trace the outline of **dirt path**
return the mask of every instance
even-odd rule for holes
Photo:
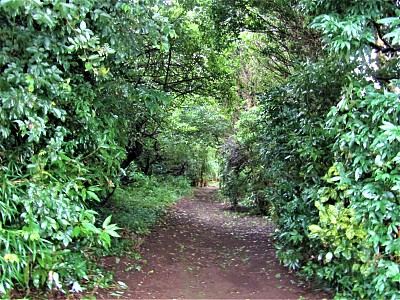
[[[268,222],[260,218],[239,216],[229,211],[227,205],[216,201],[217,189],[212,187],[195,190],[195,199],[182,199],[171,208],[171,212],[165,222],[155,229],[142,246],[141,256],[149,262],[139,271],[131,269],[131,261],[123,259],[110,262],[116,272],[116,278],[127,285],[129,289],[119,292],[120,299],[217,299],[324,299],[326,295],[310,292],[300,280],[279,264],[270,237],[272,229]],[[99,298],[116,298],[117,292],[101,294]]]

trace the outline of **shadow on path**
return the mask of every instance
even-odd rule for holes
[[[149,262],[139,272],[125,267],[130,263],[123,259],[114,265],[117,280],[123,281],[129,287],[121,294],[120,299],[273,299],[325,299],[326,295],[311,292],[306,288],[306,284],[278,263],[270,236],[273,229],[267,220],[257,217],[242,216],[228,210],[229,204],[218,202],[218,190],[213,187],[195,189],[195,199],[183,198],[170,208],[170,212],[164,222],[158,226],[146,240],[141,249],[141,256]],[[116,298],[108,295],[102,298]]]

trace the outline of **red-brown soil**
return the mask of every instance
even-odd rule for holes
[[[128,288],[114,291],[104,291],[94,296],[100,299],[174,299],[323,299],[328,297],[324,294],[308,290],[306,283],[279,264],[270,235],[273,229],[270,223],[263,218],[240,215],[229,210],[229,205],[217,201],[217,189],[212,187],[196,189],[194,199],[182,199],[172,206],[166,219],[147,237],[140,250],[140,254],[148,263],[143,265],[140,271],[131,268],[139,262],[127,259],[107,258],[108,267],[116,271],[116,280],[124,282]]]

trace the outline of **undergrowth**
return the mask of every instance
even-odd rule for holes
[[[175,177],[169,176],[159,177],[136,176],[135,182],[123,188],[118,188],[112,197],[110,205],[101,210],[104,215],[113,214],[113,221],[119,226],[136,234],[147,234],[151,228],[156,224],[159,219],[166,211],[167,207],[183,196],[189,195],[191,190],[189,182],[183,177]]]

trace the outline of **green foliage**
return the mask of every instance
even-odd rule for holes
[[[323,32],[329,56],[317,63],[310,61],[302,65],[301,72],[296,72],[284,83],[259,96],[259,108],[253,110],[256,114],[248,122],[247,115],[242,116],[237,135],[229,153],[225,170],[225,193],[235,199],[245,196],[258,188],[268,200],[277,228],[277,239],[278,255],[285,265],[302,270],[305,275],[328,281],[337,289],[337,297],[354,298],[395,299],[399,297],[398,290],[399,250],[398,246],[399,226],[397,190],[398,134],[398,86],[397,29],[398,25],[395,6],[388,3],[372,2],[367,5],[350,1],[335,4],[329,1],[302,1],[316,14],[325,14],[316,17],[311,25]],[[261,178],[259,186],[252,178]]]
[[[327,65],[322,62],[318,63],[310,63],[303,65],[302,72],[294,75],[286,86],[276,88],[268,93],[262,105],[262,113],[260,117],[264,125],[260,132],[262,147],[260,154],[265,167],[264,178],[269,184],[265,188],[268,199],[273,203],[272,211],[277,229],[276,235],[277,239],[278,255],[284,264],[295,270],[308,262],[320,245],[308,237],[308,226],[318,219],[318,212],[314,206],[314,198],[321,183],[321,178],[328,169],[332,160],[331,147],[331,138],[326,135],[323,120],[320,116],[323,111],[327,112],[340,92],[341,81],[337,80],[333,85],[331,80],[343,72],[344,66],[340,64]]]
[[[2,242],[0,249],[0,293],[8,295],[11,289],[22,289],[52,287],[64,292],[69,291],[65,287],[93,277],[85,266],[88,259],[83,253],[93,253],[96,247],[108,247],[119,228],[109,223],[111,219],[96,220],[96,212],[91,209],[100,201],[104,204],[121,179],[129,181],[127,168],[134,163],[150,172],[151,167],[159,158],[158,142],[160,132],[170,130],[172,110],[181,104],[182,97],[190,93],[197,93],[202,96],[213,91],[213,96],[232,95],[232,83],[230,69],[222,62],[226,55],[217,51],[198,28],[207,17],[200,18],[199,5],[191,7],[154,0],[136,2],[128,1],[2,1],[0,3],[0,33],[1,37],[0,64],[0,169],[1,193],[0,238]],[[210,163],[215,151],[212,144],[204,157],[199,143],[192,142],[192,163],[195,177],[200,172],[211,174],[215,169]],[[153,220],[159,209],[156,204],[130,215],[128,220],[138,220],[137,229],[146,219]],[[172,156],[174,139],[166,141],[167,154]],[[222,119],[222,114],[210,114],[210,124]],[[174,196],[157,190],[155,196],[162,194],[168,199]],[[201,119],[208,114],[198,105]],[[199,131],[202,141],[212,138],[203,134]],[[167,171],[159,172],[166,174],[172,167],[165,162]],[[143,186],[150,189],[149,181],[143,181]],[[73,262],[82,263],[83,267],[77,267]]]
[[[217,146],[222,140],[230,123],[225,112],[221,110],[217,102],[213,98],[195,97],[194,96],[187,99],[181,107],[177,108],[168,115],[165,119],[164,130],[158,134],[148,146],[151,150],[143,155],[141,165],[150,165],[147,174],[166,174],[178,176],[187,176],[191,181],[193,185],[203,185],[213,180],[218,177]]]
[[[0,293],[7,295],[12,288],[30,291],[30,287],[40,288],[44,286],[66,292],[73,286],[78,287],[82,279],[89,280],[97,271],[91,267],[83,253],[91,253],[95,247],[110,245],[110,236],[118,236],[116,226],[108,224],[109,219],[100,227],[95,226],[96,213],[87,207],[90,202],[99,200],[99,191],[106,191],[107,181],[117,174],[119,166],[118,159],[123,157],[122,149],[114,142],[115,133],[108,129],[102,116],[97,116],[93,100],[96,96],[94,81],[106,75],[102,64],[114,51],[106,44],[101,42],[98,35],[89,27],[93,19],[106,25],[110,17],[100,6],[86,0],[76,4],[60,1],[56,3],[35,1],[0,1],[1,22],[0,83],[1,91],[0,134],[1,144],[0,149],[1,173],[0,266],[1,274]]]
[[[172,107],[181,104],[182,96],[192,93],[206,94],[213,90],[214,96],[231,94],[232,83],[229,70],[221,59],[227,56],[216,51],[198,28],[205,18],[197,18],[199,8],[168,4],[158,0],[137,2],[121,1],[2,1],[0,3],[1,20],[0,83],[1,96],[0,123],[1,206],[0,233],[0,260],[1,274],[0,293],[7,294],[12,288],[26,290],[48,286],[67,292],[65,285],[77,284],[82,279],[92,278],[85,269],[76,267],[73,261],[86,263],[87,259],[82,253],[93,253],[95,247],[108,247],[118,228],[110,223],[110,218],[96,221],[95,203],[106,199],[121,179],[129,181],[129,172],[120,172],[134,162],[148,171],[159,157],[157,146],[160,132],[171,130]],[[212,174],[216,170],[211,164],[215,151],[212,145],[204,158],[201,148],[212,137],[197,131],[204,144],[192,142],[191,163],[194,177],[200,172]],[[146,219],[153,220],[159,209],[151,207],[136,213],[139,224]],[[162,144],[167,156],[173,156],[173,138]],[[217,124],[223,114],[210,114],[209,123]],[[200,118],[207,116],[207,110],[198,105]],[[173,168],[164,161],[165,169],[159,172],[164,174]],[[164,190],[153,193],[167,195],[165,199],[174,198]],[[147,181],[143,181],[144,187],[151,188]],[[215,134],[219,135],[220,129],[216,129]]]
[[[396,23],[395,17],[383,18],[394,13],[394,8],[385,4],[377,11],[372,10],[363,14],[345,6],[340,8],[341,14],[333,14],[317,17],[313,24],[314,28],[324,30],[325,38],[329,44],[330,56],[317,63],[308,61],[284,83],[258,96],[260,106],[242,115],[235,138],[228,147],[223,175],[224,191],[234,205],[242,198],[248,197],[258,190],[268,203],[277,227],[277,253],[283,263],[291,268],[300,269],[307,276],[327,281],[336,288],[338,298],[377,298],[397,299],[398,295],[398,273],[399,265],[398,242],[397,158],[398,152],[398,74],[395,69],[398,62],[395,43]],[[376,32],[384,39],[383,46],[374,39]],[[363,31],[363,35],[352,36],[357,30]],[[377,55],[371,55],[373,49],[382,51]],[[371,25],[371,19],[383,27]]]
[[[244,203],[256,206],[260,213],[272,215],[276,225],[278,255],[284,264],[309,276],[329,281],[338,293],[336,297],[398,299],[400,218],[398,207],[400,146],[399,101],[399,9],[394,1],[295,1],[299,6],[279,0],[265,1],[160,1],[13,1],[1,0],[0,5],[0,196],[0,293],[8,297],[12,289],[27,291],[45,287],[63,292],[83,289],[79,283],[98,280],[103,275],[88,261],[100,248],[109,249],[120,228],[111,223],[110,213],[118,224],[137,233],[146,233],[168,206],[187,189],[187,181],[168,176],[186,175],[193,183],[202,185],[222,173],[222,190],[234,206]],[[167,176],[167,182],[143,175],[136,168],[147,174]],[[105,204],[100,219],[94,209],[98,203]],[[133,182],[127,189],[118,188],[119,183]],[[217,165],[219,153],[223,158],[222,168]],[[311,20],[311,29],[302,25]],[[238,114],[240,104],[246,110]],[[107,202],[116,187],[116,195]]]
[[[135,182],[124,188],[117,189],[111,201],[109,208],[103,208],[101,212],[105,215],[112,213],[114,217],[113,221],[137,234],[146,234],[159,221],[161,216],[166,212],[167,207],[180,198],[189,194],[190,190],[189,182],[183,177],[174,177],[170,176],[162,177],[148,177],[138,173],[135,176]]]
[[[307,22],[307,16],[301,13],[296,4],[297,1],[290,2],[283,0],[270,0],[266,1],[248,0],[237,1],[233,0],[213,0],[211,8],[213,12],[212,19],[215,25],[213,29],[217,31],[214,35],[222,44],[226,40],[235,40],[244,34],[245,36],[250,32],[257,37],[258,42],[255,50],[259,54],[253,59],[258,59],[258,57],[268,57],[269,61],[265,60],[263,66],[277,77],[283,76],[286,77],[290,75],[299,61],[303,61],[305,57],[316,59],[321,52],[319,36],[312,30],[304,26]]]
[[[352,270],[351,276],[347,279],[341,278],[339,281],[342,287],[341,294],[347,297],[355,294],[363,298],[381,297],[394,299],[399,296],[397,287],[400,279],[398,275],[400,249],[398,244],[400,217],[397,209],[399,204],[397,197],[398,183],[398,165],[399,141],[397,129],[399,108],[397,92],[391,92],[384,87],[378,88],[367,82],[352,85],[345,99],[352,99],[348,102],[344,101],[331,110],[329,124],[334,132],[340,133],[334,147],[336,159],[333,171],[327,174],[326,179],[332,186],[323,188],[320,192],[320,200],[337,203],[335,212],[341,216],[351,212],[351,217],[346,224],[338,224],[332,228],[321,217],[319,223],[321,230],[313,231],[320,240],[331,239],[329,249],[334,255],[334,261],[321,269],[321,273],[331,272],[332,279]],[[325,205],[317,202],[317,207],[322,214],[326,211]],[[335,217],[330,205],[330,218]],[[393,86],[397,86],[398,81],[392,81]],[[333,271],[340,266],[340,270]]]
[[[315,268],[317,276],[334,281],[337,285],[337,297],[379,299],[395,299],[400,296],[398,291],[399,249],[398,245],[399,231],[399,222],[397,192],[397,156],[399,149],[397,133],[398,119],[398,74],[394,66],[398,64],[397,56],[392,53],[396,51],[396,29],[390,25],[394,19],[390,16],[398,13],[393,4],[372,2],[361,8],[360,4],[344,5],[340,14],[331,13],[326,16],[316,18],[315,22],[333,40],[340,41],[339,35],[352,45],[346,49],[339,49],[334,42],[329,48],[340,59],[352,55],[358,72],[347,75],[349,82],[343,86],[342,99],[330,112],[327,117],[327,127],[331,136],[336,138],[332,148],[334,156],[332,166],[323,179],[327,182],[322,185],[314,198],[319,214],[319,221],[310,226],[311,237],[320,241],[326,246],[320,250],[318,258],[320,262]],[[346,34],[346,30],[352,30],[351,27],[364,31],[365,39],[362,34],[356,38]],[[331,16],[344,20],[350,24],[343,27],[333,23]],[[371,55],[371,49],[380,50],[379,54]],[[389,25],[380,27],[377,23]],[[375,42],[376,32],[379,39]],[[328,9],[336,10],[335,6]],[[335,31],[329,26],[335,26]],[[362,20],[359,24],[355,20]],[[378,40],[383,39],[383,44]]]
[[[324,151],[329,145],[329,141],[324,135],[323,120],[319,115],[321,111],[328,111],[335,100],[340,91],[340,80],[334,86],[330,79],[343,71],[344,65],[339,64],[325,67],[323,63],[310,63],[302,64],[302,71],[297,73],[286,84],[273,88],[268,93],[259,95],[259,105],[243,114],[238,125],[236,140],[230,147],[227,162],[223,176],[223,181],[227,193],[233,193],[231,199],[238,198],[253,198],[255,203],[259,202],[264,213],[273,208],[279,220],[291,227],[305,223],[293,221],[292,218],[306,219],[303,214],[315,215],[312,208],[312,202],[307,195],[301,196],[302,192],[316,183],[320,182],[320,178],[328,168],[330,156],[326,156]],[[306,223],[303,229],[287,230],[293,233],[307,230]],[[291,212],[295,207],[300,209],[297,216]],[[319,76],[315,76],[316,72],[325,72]],[[293,204],[286,203],[295,197]],[[304,206],[303,200],[308,204]]]
[[[181,175],[186,173],[178,171],[192,159],[193,165],[198,163],[196,158],[189,156],[197,153],[201,143],[198,139],[207,144],[214,144],[226,122],[224,114],[218,106],[223,106],[227,110],[235,99],[232,88],[233,76],[229,66],[229,52],[225,53],[216,50],[211,39],[199,28],[206,25],[208,14],[203,13],[207,6],[203,1],[181,4],[175,2],[167,4],[162,1],[150,1],[155,5],[143,5],[130,9],[127,16],[120,17],[116,14],[117,26],[115,32],[116,40],[111,44],[116,51],[115,57],[119,68],[113,68],[114,60],[107,61],[111,79],[101,84],[99,90],[99,100],[96,104],[100,114],[109,116],[107,122],[120,133],[116,138],[119,144],[124,146],[127,156],[121,165],[125,170],[133,161],[144,174],[174,174]],[[184,126],[188,123],[197,129],[185,131]],[[129,21],[140,29],[133,31],[128,26]],[[170,42],[168,47],[159,45],[160,40]],[[214,128],[210,131],[202,129],[208,125]],[[216,123],[221,120],[221,127]]]
[[[243,113],[237,125],[237,134],[234,138],[228,139],[224,145],[222,151],[222,155],[225,160],[221,168],[221,183],[223,195],[227,196],[233,207],[245,205],[255,207],[260,213],[267,213],[269,206],[269,202],[263,190],[268,183],[264,176],[263,168],[261,167],[260,148],[260,143],[257,134],[260,130],[262,126],[260,121],[257,117],[260,111],[258,106]]]
[[[117,184],[120,177],[120,166],[124,167],[125,148],[130,155],[130,147],[135,144],[143,122],[165,109],[171,101],[171,96],[164,91],[154,89],[151,80],[142,81],[143,70],[137,67],[147,60],[146,53],[157,51],[161,55],[170,51],[169,39],[176,36],[167,16],[156,12],[162,2],[150,1],[141,5],[126,2],[58,1],[0,1],[1,21],[0,83],[1,89],[0,131],[1,189],[1,277],[0,292],[7,294],[12,288],[29,290],[31,286],[38,288],[46,286],[66,291],[65,285],[78,284],[79,280],[92,278],[84,267],[76,267],[73,261],[86,263],[87,259],[82,253],[91,253],[96,246],[108,247],[118,228],[107,217],[103,223],[96,222],[96,212],[89,209]]]

